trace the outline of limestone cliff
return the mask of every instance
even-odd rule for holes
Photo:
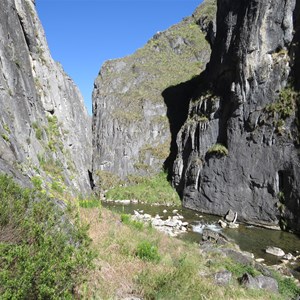
[[[191,88],[195,83],[185,85],[178,91],[162,92],[167,88],[188,80],[205,68],[210,56],[210,48],[209,43],[214,41],[214,22],[216,7],[214,0],[209,0],[199,7],[192,16],[187,18],[163,32],[159,32],[153,36],[143,48],[137,50],[134,54],[124,58],[108,61],[104,63],[96,80],[93,95],[93,174],[96,181],[101,181],[101,173],[114,174],[125,180],[128,175],[146,175],[159,172],[165,162],[166,166],[170,165],[174,159],[170,153],[170,143],[176,146],[175,139],[178,131],[185,120],[181,116],[174,122],[167,117],[174,111],[187,111]]]
[[[300,1],[290,0],[260,0],[217,0],[217,31],[210,61],[206,70],[199,78],[199,84],[190,103],[188,116],[177,137],[178,154],[174,166],[173,183],[182,195],[184,207],[223,216],[229,208],[237,212],[240,220],[273,225],[280,224],[282,228],[292,228],[300,231],[300,203],[299,114],[299,21]]]
[[[91,136],[90,119],[85,109],[82,97],[74,83],[64,72],[61,66],[52,59],[48,48],[43,29],[38,18],[33,0],[1,0],[0,5],[0,94],[0,171],[13,175],[26,185],[33,176],[40,176],[45,179],[45,184],[50,185],[55,182],[55,189],[68,187],[73,191],[89,192],[90,188],[89,174],[91,155]]]

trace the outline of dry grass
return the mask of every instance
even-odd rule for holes
[[[100,295],[100,299],[110,299],[113,295],[117,298],[122,295],[130,294],[134,294],[134,284],[133,279],[135,274],[142,268],[145,263],[130,256],[125,254],[126,251],[124,243],[128,238],[130,234],[130,229],[122,224],[119,217],[104,209],[80,209],[81,218],[90,224],[89,234],[93,241],[93,245],[99,256],[96,262],[96,270],[90,275],[90,279],[87,284],[89,290],[86,296],[86,299],[91,299],[91,296]]]
[[[22,236],[23,234],[21,230],[15,226],[11,224],[6,225],[8,226],[0,226],[0,243],[6,243],[15,244],[19,243],[22,239]]]
[[[197,245],[184,242],[178,239],[169,237],[151,228],[137,229],[121,223],[120,216],[102,208],[94,208],[86,209],[80,208],[80,215],[82,220],[90,224],[89,234],[93,241],[93,246],[98,254],[94,271],[89,274],[87,282],[79,288],[81,299],[122,299],[127,296],[136,296],[145,299],[230,299],[284,299],[279,296],[267,294],[261,291],[246,290],[240,287],[234,279],[227,287],[216,286],[212,278],[216,268],[211,269],[207,263],[208,259],[219,260],[220,270],[222,269],[222,256],[211,256],[201,253]],[[161,260],[157,262],[145,261],[137,257],[136,253],[137,245],[143,239],[157,245]]]

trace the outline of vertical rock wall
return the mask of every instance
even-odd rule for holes
[[[188,208],[223,216],[229,208],[237,211],[239,218],[249,222],[273,225],[279,224],[284,228],[300,229],[299,217],[300,179],[298,112],[299,97],[292,70],[299,59],[299,52],[292,51],[299,42],[299,24],[299,12],[296,11],[296,0],[274,1],[218,0],[217,25],[217,33],[208,67],[202,75],[201,83],[190,104],[189,117],[177,136],[178,153],[174,166],[173,182],[183,197],[183,205]]]
[[[176,147],[175,138],[179,128],[185,120],[188,110],[189,92],[194,84],[183,84],[204,69],[210,55],[210,46],[205,37],[209,35],[208,41],[212,42],[214,29],[213,21],[215,17],[215,0],[208,0],[195,11],[194,15],[173,26],[164,32],[159,32],[142,48],[137,50],[133,55],[115,60],[107,61],[102,67],[96,80],[93,95],[93,176],[101,185],[101,175],[115,174],[122,179],[126,179],[131,175],[143,176],[158,173],[164,167],[168,167],[174,160],[170,154],[171,145]],[[183,83],[180,87],[166,91],[170,86],[174,86]],[[174,117],[178,115],[177,124],[169,119]]]
[[[1,0],[0,5],[0,94],[0,171],[12,174],[24,183],[33,176],[41,176],[50,182],[54,180],[74,191],[88,192],[90,188],[88,169],[91,169],[91,132],[90,119],[85,108],[81,94],[73,82],[64,72],[61,66],[52,59],[48,48],[43,29],[38,18],[33,0]]]

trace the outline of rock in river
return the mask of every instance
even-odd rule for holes
[[[285,255],[285,252],[281,249],[277,247],[269,247],[266,249],[266,253],[268,253],[272,255],[280,257]]]

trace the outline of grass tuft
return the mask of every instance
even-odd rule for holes
[[[207,152],[208,154],[222,156],[227,156],[228,154],[228,150],[224,145],[220,144],[216,144],[212,146]]]

